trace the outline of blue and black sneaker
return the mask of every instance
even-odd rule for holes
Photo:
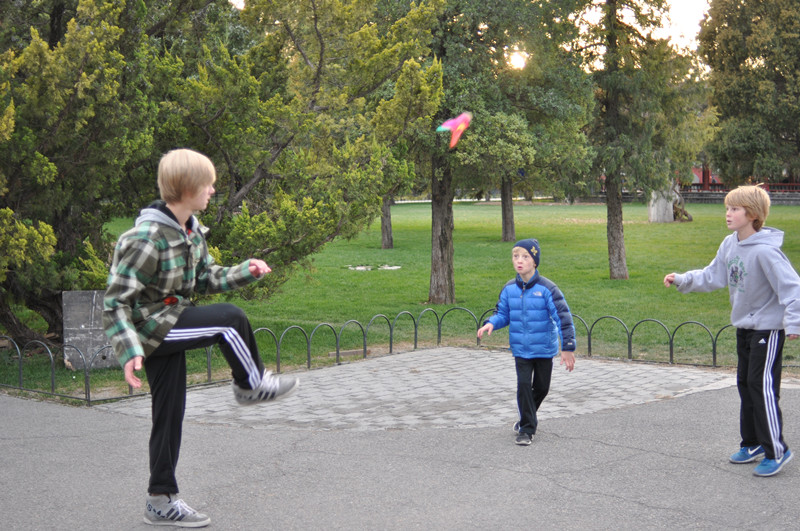
[[[730,456],[730,463],[743,464],[752,462],[764,456],[765,452],[761,445],[755,446],[743,447],[737,452]]]
[[[793,453],[788,448],[780,459],[772,459],[766,458],[762,460],[762,462],[757,465],[753,471],[754,475],[764,477],[772,476],[780,472],[784,465],[792,459]]]

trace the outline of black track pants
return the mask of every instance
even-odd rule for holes
[[[741,402],[740,417],[741,447],[761,445],[764,449],[766,458],[781,459],[787,448],[782,435],[782,415],[779,405],[782,363],[782,351],[786,333],[782,330],[757,330],[737,329],[737,351],[738,355],[737,384]]]
[[[242,388],[254,388],[260,383],[264,368],[260,358],[251,326],[244,312],[235,305],[223,303],[206,306],[186,308],[180,316],[176,324],[159,347],[146,359],[144,364],[152,398],[152,427],[149,445],[150,461],[150,473],[149,492],[153,494],[174,494],[179,492],[175,475],[180,449],[186,398],[186,351],[218,344],[230,367],[234,381]]]

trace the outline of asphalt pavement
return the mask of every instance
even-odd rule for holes
[[[571,374],[556,363],[550,394],[539,411],[540,427],[531,446],[515,446],[511,427],[516,418],[514,361],[508,351],[456,348],[436,348],[394,354],[296,373],[302,381],[296,393],[282,401],[246,407],[236,405],[229,384],[189,390],[178,479],[183,500],[212,519],[209,529],[345,529],[349,530],[464,529],[797,529],[800,518],[800,458],[773,478],[753,477],[753,465],[732,465],[727,457],[738,448],[738,396],[732,371],[579,357]],[[142,520],[148,473],[149,398],[141,397],[84,408],[0,395],[2,418],[0,433],[0,511],[3,529],[150,530]],[[781,401],[785,438],[789,446],[800,450],[800,380],[784,379]]]

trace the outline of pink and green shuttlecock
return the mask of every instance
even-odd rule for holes
[[[471,112],[465,112],[454,118],[446,121],[437,128],[437,131],[451,131],[451,138],[449,146],[452,149],[458,142],[463,132],[469,127],[472,116]]]

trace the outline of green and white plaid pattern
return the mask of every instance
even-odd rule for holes
[[[154,221],[137,221],[137,225],[122,235],[117,243],[104,300],[103,324],[116,356],[122,366],[135,356],[147,356],[155,350],[175,324],[183,309],[190,304],[193,293],[211,294],[236,289],[257,280],[248,270],[249,260],[231,268],[216,265],[208,252],[207,243],[195,218],[191,220],[196,229],[188,235],[179,229],[177,223],[170,225]],[[167,297],[176,297],[177,304],[165,304]]]

